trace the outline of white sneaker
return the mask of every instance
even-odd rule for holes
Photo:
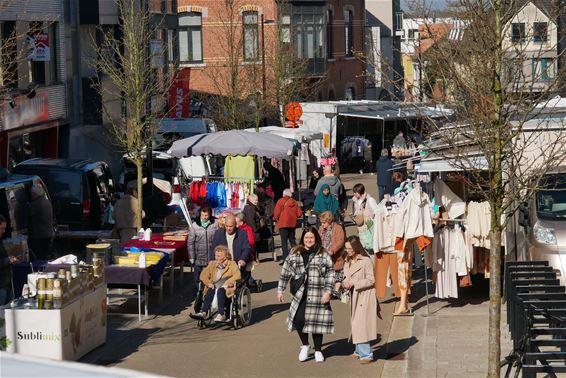
[[[214,319],[215,322],[222,322],[226,321],[226,317],[225,315],[217,314],[215,318]]]
[[[308,345],[302,345],[300,349],[299,357],[298,357],[300,362],[303,362],[307,360],[309,356],[309,352],[310,346]]]
[[[316,362],[324,362],[325,359],[322,353],[318,351],[316,351],[315,354],[315,358]]]

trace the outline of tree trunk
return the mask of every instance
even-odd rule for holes
[[[492,227],[491,237],[490,258],[490,279],[489,322],[489,339],[488,343],[489,347],[488,356],[489,356],[488,377],[500,377],[500,368],[501,352],[500,341],[501,333],[500,329],[501,315],[501,226]]]
[[[143,211],[143,159],[139,157],[135,162],[137,170],[137,191],[138,207],[136,210],[136,226],[138,230],[142,227]]]

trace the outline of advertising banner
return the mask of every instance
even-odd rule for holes
[[[168,116],[170,118],[188,118],[190,114],[189,101],[190,68],[181,68],[178,73],[169,91],[169,98],[168,105],[169,109]]]
[[[27,56],[28,60],[37,61],[50,61],[50,53],[49,38],[49,34],[45,32],[39,32],[35,33],[27,33],[27,44],[28,52]]]
[[[7,347],[8,352],[31,356],[61,360],[77,360],[106,341],[107,319],[106,286],[102,284],[93,291],[78,298],[61,309],[44,310],[32,309],[9,309],[5,310],[6,336],[10,341]]]

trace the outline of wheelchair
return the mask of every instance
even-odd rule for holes
[[[226,321],[219,324],[227,324],[237,329],[250,325],[252,316],[251,295],[251,291],[247,284],[247,279],[241,279],[236,282],[236,285],[234,295],[226,300],[225,309]],[[216,311],[209,311],[204,319],[195,318],[199,329],[208,328],[217,323],[213,320],[217,313]],[[203,294],[204,290],[204,284],[200,281],[197,297],[195,300],[195,312],[201,308],[203,303],[204,298]]]

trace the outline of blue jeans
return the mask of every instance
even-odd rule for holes
[[[379,201],[383,200],[385,194],[389,194],[388,192],[389,186],[379,185],[378,184],[379,200]]]
[[[373,354],[369,343],[358,343],[360,344],[355,344],[355,350],[354,354],[355,354],[361,359],[369,359],[373,360]]]
[[[220,315],[224,315],[225,311],[226,295],[226,290],[222,287],[217,290],[217,294],[218,312]],[[209,288],[206,293],[205,296],[202,309],[203,312],[208,312],[211,308],[212,303],[214,298],[215,290]]]
[[[2,306],[8,303],[12,300],[12,289],[11,287],[8,287],[4,288],[0,288],[0,306]]]

